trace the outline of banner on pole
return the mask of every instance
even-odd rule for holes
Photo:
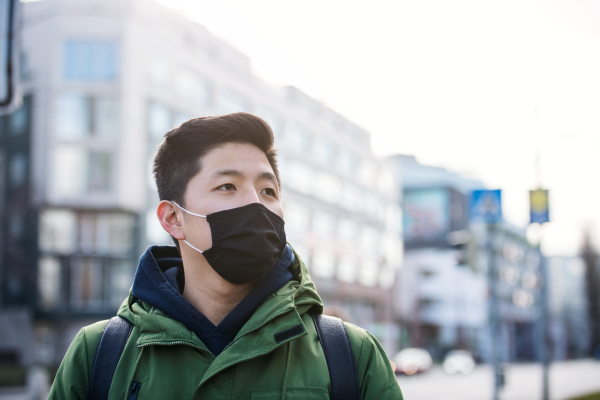
[[[548,190],[542,189],[539,189],[530,191],[530,223],[537,223],[541,224],[549,222],[549,211]]]

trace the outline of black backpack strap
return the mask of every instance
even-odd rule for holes
[[[133,326],[129,321],[121,317],[117,316],[110,319],[103,331],[98,344],[90,377],[88,400],[104,400],[108,399],[108,395],[116,368],[125,346],[131,333]]]
[[[329,372],[331,384],[330,398],[334,400],[360,400],[360,390],[356,362],[347,332],[341,319],[320,314],[311,314],[316,328],[319,340],[323,349]]]

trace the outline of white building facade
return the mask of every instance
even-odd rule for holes
[[[31,189],[30,200],[37,228],[37,257],[30,269],[37,280],[33,288],[36,313],[48,323],[44,341],[55,345],[56,351],[41,362],[56,363],[81,324],[113,314],[128,292],[139,256],[149,244],[171,244],[170,239],[154,216],[158,198],[150,167],[156,147],[168,130],[193,117],[243,111],[263,116],[274,129],[283,185],[282,192],[288,240],[303,257],[326,305],[341,307],[353,322],[372,330],[390,351],[395,350],[396,334],[392,320],[391,290],[402,261],[401,218],[392,171],[371,153],[369,133],[293,87],[275,88],[253,76],[248,58],[196,24],[150,0],[47,0],[24,4],[22,37],[24,90],[31,99],[31,153],[28,160]],[[58,317],[62,318],[69,334],[58,334],[55,328]]]

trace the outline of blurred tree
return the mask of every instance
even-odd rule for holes
[[[591,332],[591,346],[592,352],[595,357],[600,357],[600,291],[598,291],[598,286],[600,282],[600,274],[598,270],[598,264],[599,256],[598,252],[593,244],[591,231],[588,228],[584,233],[584,237],[581,256],[585,264],[586,272],[586,283],[588,306],[589,320],[589,324]]]

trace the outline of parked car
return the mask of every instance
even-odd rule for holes
[[[396,373],[398,374],[403,373],[407,375],[411,375],[425,371],[431,367],[433,363],[431,356],[427,350],[419,348],[405,348],[399,352],[393,357],[393,361],[396,365]]]
[[[459,372],[465,374],[471,373],[475,367],[475,361],[471,353],[467,351],[463,350],[453,350],[448,352],[444,360],[443,365],[443,370],[449,374],[453,374]]]

